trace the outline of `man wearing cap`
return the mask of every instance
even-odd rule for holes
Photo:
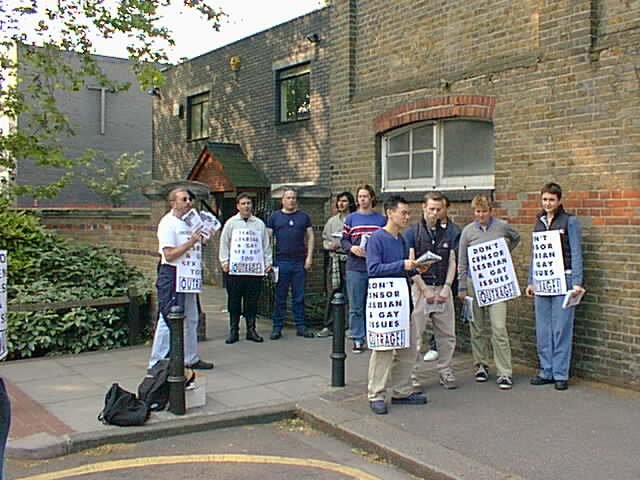
[[[197,330],[199,314],[196,293],[184,293],[178,292],[176,283],[177,269],[179,262],[193,251],[201,248],[201,229],[192,230],[181,218],[192,209],[193,195],[189,191],[183,188],[175,188],[169,192],[168,197],[171,209],[161,220],[158,226],[157,235],[159,242],[159,252],[161,257],[156,285],[158,300],[159,317],[156,327],[148,368],[152,368],[158,361],[168,356],[170,348],[170,330],[166,318],[172,306],[181,306],[184,310],[184,360],[185,366],[195,369],[210,369],[214,367],[213,363],[204,361],[199,358],[197,351]]]

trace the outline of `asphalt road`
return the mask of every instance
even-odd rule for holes
[[[385,480],[404,480],[416,478],[390,465],[382,462],[373,454],[359,450],[313,429],[298,419],[271,424],[239,427],[164,438],[133,444],[108,445],[76,454],[45,461],[30,461],[8,460],[7,478],[15,480],[59,480],[72,478],[86,480],[129,480],[193,480],[223,479],[227,480],[256,479],[266,480],[270,479]]]

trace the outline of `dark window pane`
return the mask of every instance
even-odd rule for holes
[[[433,147],[433,133],[434,129],[433,125],[427,125],[413,129],[413,151],[419,150],[432,149]]]
[[[280,90],[280,120],[284,122],[306,119],[310,117],[310,74],[308,65],[304,65],[285,70],[279,74]]]
[[[444,177],[457,176],[480,175],[490,175],[494,173],[494,157],[495,143],[493,125],[487,122],[461,120],[457,121],[448,121],[443,124],[444,132],[443,148],[444,162],[443,173]]]
[[[209,95],[208,92],[188,98],[188,138],[193,139],[202,138],[207,136],[208,128],[207,130],[208,101]]]
[[[409,133],[408,131],[404,133],[390,138],[389,141],[389,152],[390,154],[402,152],[409,152]]]
[[[395,155],[387,157],[387,174],[388,180],[409,179],[409,155]]]
[[[426,152],[424,153],[414,153],[412,160],[412,178],[433,178],[433,152]]]

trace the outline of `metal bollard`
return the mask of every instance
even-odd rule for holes
[[[345,307],[346,303],[343,292],[336,292],[331,300],[333,321],[333,339],[332,352],[330,356],[332,363],[332,376],[331,385],[335,387],[345,387],[345,361],[346,357],[345,350]]]
[[[171,334],[170,339],[170,353],[169,374],[168,378],[169,386],[169,411],[177,415],[184,415],[186,410],[185,399],[184,354],[184,333],[183,328],[185,315],[183,307],[175,305],[171,307],[168,316]]]

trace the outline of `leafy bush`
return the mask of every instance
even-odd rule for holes
[[[127,295],[129,286],[135,286],[140,293],[147,294],[150,288],[142,274],[130,266],[113,250],[107,247],[97,247],[73,243],[45,230],[33,215],[11,210],[0,210],[0,249],[8,250],[8,339],[10,358],[20,358],[59,353],[77,353],[89,350],[116,348],[127,344],[128,330],[125,308],[107,308],[98,310],[94,308],[80,307],[58,313],[54,311],[26,312],[11,312],[11,304],[61,302]]]

